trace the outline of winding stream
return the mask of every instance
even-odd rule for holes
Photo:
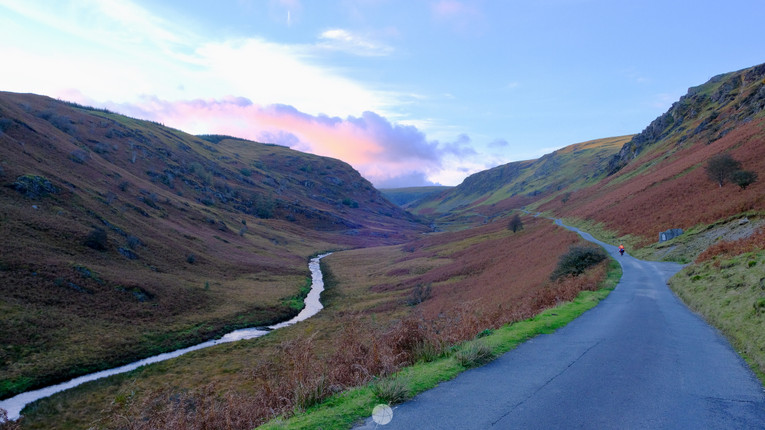
[[[25,392],[5,400],[0,401],[0,408],[5,409],[10,420],[18,419],[23,408],[30,403],[87,382],[130,371],[149,364],[164,361],[197,350],[224,343],[260,337],[274,330],[292,325],[298,322],[305,320],[318,313],[323,307],[320,301],[320,296],[324,289],[323,276],[320,269],[320,260],[332,253],[324,253],[310,260],[309,267],[312,279],[311,290],[304,301],[305,305],[299,314],[291,319],[265,328],[251,328],[236,330],[226,334],[219,339],[212,340],[189,347],[150,357],[122,366],[78,377],[66,382],[36,390]]]

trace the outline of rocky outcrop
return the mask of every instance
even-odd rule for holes
[[[643,152],[648,147],[666,139],[673,139],[678,145],[689,139],[698,139],[710,143],[724,136],[739,124],[746,122],[763,113],[765,109],[765,63],[745,70],[715,76],[703,85],[690,88],[687,93],[671,106],[669,110],[650,123],[648,127],[626,144],[622,148],[608,163],[608,175],[614,174]]]

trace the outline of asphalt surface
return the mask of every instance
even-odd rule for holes
[[[600,244],[622,264],[624,274],[616,289],[600,304],[555,333],[536,337],[485,366],[470,370],[394,408],[392,420],[386,425],[377,424],[371,417],[356,428],[371,429],[639,429],[765,429],[765,393],[761,384],[726,339],[686,307],[667,287],[666,281],[682,267],[678,264],[641,261],[628,255],[619,256],[616,247],[594,240],[589,234],[578,232],[586,239]]]

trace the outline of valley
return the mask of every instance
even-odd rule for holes
[[[625,243],[630,254],[691,264],[670,282],[682,299],[723,329],[760,375],[765,372],[762,339],[748,334],[762,329],[762,229],[765,212],[765,186],[761,180],[741,188],[730,182],[721,187],[709,179],[704,166],[715,154],[731,154],[745,170],[765,173],[765,65],[721,75],[693,89],[641,133],[574,144],[534,160],[511,163],[472,175],[456,188],[378,191],[346,163],[277,146],[218,135],[194,136],[150,122],[30,94],[0,93],[0,315],[0,398],[219,337],[232,329],[267,326],[298,314],[310,280],[306,264],[311,257],[333,250],[321,263],[327,289],[321,297],[325,310],[310,319],[256,339],[219,345],[68,390],[28,406],[19,422],[6,424],[23,428],[219,428],[249,428],[311,410],[347,391],[396,374],[412,365],[452,356],[461,345],[575,299],[583,291],[600,290],[614,268],[605,260],[578,274],[555,279],[551,276],[567,251],[587,243],[576,234],[528,212],[559,218],[610,244]],[[660,231],[681,227],[686,233],[661,245],[657,240]],[[746,234],[706,233],[745,224],[751,225]],[[718,312],[741,296],[734,312]],[[515,230],[510,221],[518,214],[522,227]],[[733,285],[718,292],[719,278]]]

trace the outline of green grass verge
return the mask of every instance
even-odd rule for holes
[[[737,352],[745,359],[759,379],[765,386],[765,250],[743,254],[732,258],[719,256],[712,260],[697,264],[691,264],[670,279],[670,287],[691,309],[702,315],[707,322],[720,330],[729,340]]]
[[[610,293],[618,282],[622,274],[621,266],[611,259],[607,277],[598,291],[582,291],[575,300],[544,311],[532,318],[505,326],[481,337],[481,341],[490,346],[495,357],[513,349],[522,343],[540,334],[548,334],[565,325],[596,305]],[[365,386],[352,389],[331,397],[324,402],[286,419],[275,419],[259,427],[259,429],[345,429],[371,415],[371,411],[377,404],[385,403],[374,395],[373,382]],[[421,362],[403,369],[391,377],[407,385],[409,395],[413,396],[432,388],[442,382],[451,380],[466,369],[454,356],[462,348],[472,347],[472,341],[455,347],[448,356],[429,362]]]

